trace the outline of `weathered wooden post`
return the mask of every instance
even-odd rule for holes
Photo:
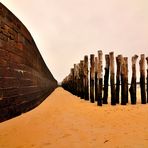
[[[77,91],[76,89],[77,93],[78,98],[80,95],[79,86],[80,88],[80,82],[78,81],[80,81],[79,68],[79,64],[77,64],[76,67],[76,80],[77,86],[76,84],[77,88]]]
[[[74,68],[71,68],[70,79],[70,90],[73,95],[74,93]]]
[[[69,74],[66,79],[66,90],[70,90],[68,88],[68,84]]]
[[[66,83],[67,75],[64,80],[62,82],[62,86],[66,91]]]
[[[78,94],[77,89],[77,66],[78,65],[74,64],[74,92],[76,96]]]
[[[109,54],[110,64],[110,78],[111,92],[111,105],[116,105],[116,99],[115,86],[115,78],[114,65],[114,52],[110,52]]]
[[[95,71],[94,62],[94,54],[91,54],[90,57],[90,102],[93,103],[94,103],[94,69]]]
[[[129,89],[131,98],[131,104],[136,104],[137,99],[136,94],[136,63],[138,56],[139,55],[134,55],[132,58],[132,74],[131,85]]]
[[[67,85],[68,91],[72,92],[70,90],[70,75],[69,73],[67,81]]]
[[[98,101],[98,59],[99,58],[95,57],[95,101]]]
[[[81,96],[80,94],[81,99],[84,99],[84,85],[82,84],[84,84],[83,80],[84,82],[84,78],[83,75],[84,77],[83,70],[84,63],[82,59],[80,62],[80,86],[81,94],[80,92]]]
[[[127,101],[126,94],[127,87],[126,89],[127,84],[125,83],[127,83],[126,78],[126,63],[124,58],[123,57],[122,55],[121,66],[121,105],[126,105]]]
[[[85,93],[85,100],[89,100],[89,90],[88,77],[88,56],[84,56],[84,85],[85,89],[84,87]]]
[[[120,89],[120,85],[121,81],[120,83],[121,69],[121,61],[122,55],[118,55],[116,58],[117,69],[116,80],[116,103],[119,104],[119,97]]]
[[[145,55],[143,54],[141,54],[141,58],[139,63],[140,65],[140,81],[141,95],[141,102],[142,104],[146,104],[146,98],[145,85]]]
[[[103,104],[108,104],[108,89],[109,75],[109,65],[110,59],[109,61],[109,56],[107,53],[105,56],[106,65],[105,68],[104,83],[104,93],[103,100]]]
[[[78,63],[77,66],[77,87],[78,97],[80,97],[81,92],[81,88],[80,75],[80,63]]]
[[[103,76],[102,72],[103,74],[102,63],[102,58],[103,54],[101,50],[99,50],[98,53],[98,79],[99,83],[98,88],[98,100],[97,104],[98,106],[102,106],[102,91],[103,81],[102,74]]]
[[[124,57],[125,65],[125,95],[126,101],[128,104],[128,57]]]
[[[147,104],[148,102],[148,57],[146,57],[147,65]]]
[[[71,90],[70,87],[71,89],[70,84],[71,86],[70,81],[70,75],[72,73],[69,73],[69,75],[67,77],[67,86],[66,91],[67,89],[70,93],[71,91]]]

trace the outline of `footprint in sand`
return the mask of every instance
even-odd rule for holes
[[[104,143],[106,143],[110,140],[105,140]]]

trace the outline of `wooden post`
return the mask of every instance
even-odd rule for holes
[[[138,56],[139,55],[134,55],[132,58],[132,76],[130,90],[129,88],[131,99],[131,104],[136,104],[137,99],[136,94],[136,63]]]
[[[84,85],[85,89],[84,87],[85,95],[85,100],[89,100],[89,90],[88,77],[88,56],[84,56]]]
[[[109,54],[110,64],[110,78],[111,92],[111,105],[116,105],[116,99],[115,86],[115,78],[114,65],[114,52],[110,52]]]
[[[98,101],[98,59],[99,58],[95,57],[95,101]]]
[[[139,63],[140,65],[140,81],[141,95],[141,102],[142,104],[146,104],[146,98],[145,85],[145,55],[143,54],[141,54],[141,58]]]
[[[77,64],[77,87],[78,97],[80,97],[81,90],[80,77],[80,64],[81,63]]]
[[[70,79],[70,90],[73,95],[74,93],[74,68],[71,68]]]
[[[73,95],[73,68],[71,68],[70,71],[69,75],[67,77],[66,81],[66,85],[65,89],[72,93]]]
[[[104,93],[103,100],[103,104],[108,104],[108,88],[109,74],[109,63],[110,59],[109,61],[109,56],[107,53],[105,56],[106,65],[105,68],[104,83]]]
[[[77,73],[76,64],[74,64],[74,95],[77,95],[77,82],[76,77],[77,79]]]
[[[80,95],[81,99],[84,99],[84,84],[83,86],[84,82],[83,83],[84,80],[83,75],[84,77],[83,71],[83,67],[84,63],[82,59],[80,62],[80,91],[81,89]]]
[[[102,75],[103,71],[102,66],[102,58],[103,54],[101,50],[99,50],[98,53],[98,79],[99,83],[98,90],[98,100],[97,104],[98,106],[102,106],[102,92],[103,80]]]
[[[77,89],[77,96],[79,97],[80,96],[80,92],[79,89],[80,85],[79,81],[80,81],[79,68],[79,64],[77,64],[76,67],[76,73],[77,79],[76,77]]]
[[[125,93],[126,103],[128,103],[128,57],[124,57],[125,65]]]
[[[146,57],[147,65],[147,104],[148,102],[148,57]]]
[[[94,68],[95,70],[94,65],[94,54],[91,54],[90,57],[90,102],[93,103],[94,103]]]
[[[119,97],[120,89],[120,85],[121,81],[120,83],[121,69],[121,59],[122,55],[118,55],[116,58],[117,69],[116,80],[116,103],[119,104]]]
[[[127,84],[125,83],[127,83],[126,78],[126,63],[124,58],[123,57],[122,55],[121,66],[121,105],[126,105],[127,101],[126,94],[126,90],[127,88],[126,89]]]

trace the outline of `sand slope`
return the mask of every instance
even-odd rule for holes
[[[93,148],[103,147],[108,148],[148,148],[148,105],[143,105],[139,104],[134,106],[132,105],[124,106],[118,105],[114,107],[110,105],[105,105],[102,107],[97,107],[96,104],[92,104],[76,97],[65,91],[61,88],[57,88],[42,104],[33,110],[18,117],[2,123],[0,123],[0,148],[40,148]]]

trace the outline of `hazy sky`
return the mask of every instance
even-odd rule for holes
[[[104,53],[107,53],[111,51],[115,51],[115,54],[122,54],[130,57],[135,54],[145,53],[148,57],[148,0],[1,0],[1,2],[7,6],[24,24],[28,29],[32,35],[47,65],[54,76],[60,82],[69,72],[74,63],[78,63],[82,59],[84,55],[88,55],[92,53],[96,54],[98,50],[103,50]]]

